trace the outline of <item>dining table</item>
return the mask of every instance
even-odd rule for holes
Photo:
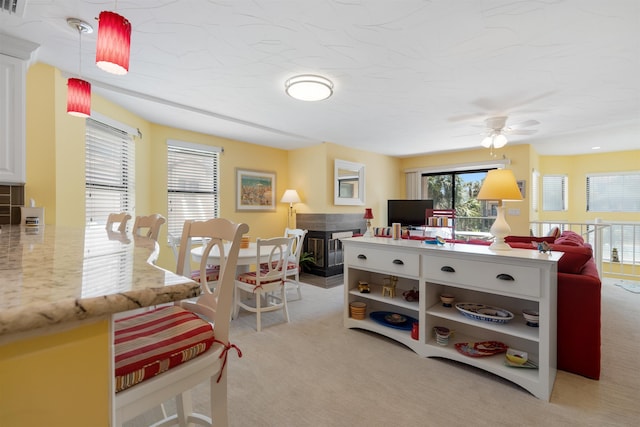
[[[254,242],[250,242],[247,247],[241,247],[239,250],[237,265],[238,272],[246,271],[250,265],[255,265],[257,261],[257,244]],[[218,247],[214,246],[208,256],[208,262],[213,265],[220,265],[220,255]],[[202,258],[204,247],[201,245],[191,249],[192,260],[199,264]],[[260,263],[268,261],[270,251],[273,246],[262,246],[261,253]],[[232,243],[224,243],[224,252],[228,253]]]
[[[250,270],[250,266],[254,265],[258,262],[257,257],[257,243],[251,242],[245,247],[240,247],[236,267],[236,276]],[[220,254],[218,246],[213,246],[207,258],[207,262],[211,265],[220,265]],[[191,256],[193,261],[199,264],[203,256],[204,246],[197,246],[191,250]],[[261,250],[260,263],[268,262],[270,252],[274,246],[262,246]],[[236,304],[232,311],[232,319],[238,318],[239,309]],[[231,243],[224,243],[224,252],[228,253]],[[237,290],[234,286],[234,301]]]
[[[104,226],[72,227],[49,225],[34,227],[15,225],[1,225],[0,233],[0,426],[111,426],[114,390],[113,355],[113,319],[157,305],[199,296],[200,285],[190,279],[154,265],[159,249],[157,242],[122,233],[108,233]]]

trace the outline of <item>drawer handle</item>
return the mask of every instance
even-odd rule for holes
[[[393,262],[393,264],[400,265],[404,265],[404,262],[402,260],[398,259],[394,259]]]
[[[365,260],[367,259],[366,255],[362,254],[360,254],[356,257],[359,259]]]
[[[514,277],[508,274],[506,274],[502,273],[504,274],[499,274],[495,277],[500,280],[511,281],[515,281]]]
[[[441,271],[445,272],[454,273],[455,271],[455,269],[453,267],[449,266],[443,266],[442,268],[441,266]]]

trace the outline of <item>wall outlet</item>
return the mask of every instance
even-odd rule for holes
[[[508,209],[508,214],[511,216],[519,216],[520,214],[520,209],[516,208],[512,209]]]

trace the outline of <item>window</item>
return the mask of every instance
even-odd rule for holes
[[[182,234],[183,225],[186,219],[203,220],[219,217],[219,195],[218,191],[219,157],[220,148],[173,140],[168,140],[168,166],[167,170],[168,178],[167,190],[168,194],[168,229],[169,237],[179,238]]]
[[[476,197],[488,170],[465,171],[427,174],[422,174],[422,193],[425,199],[432,199],[434,203],[434,209],[456,209],[456,231],[482,232],[488,231],[493,221],[485,218],[489,216],[495,216],[495,209],[491,212],[492,207],[489,203],[478,201]]]
[[[542,199],[543,205],[542,207],[544,211],[565,211],[568,209],[567,200],[567,181],[568,179],[566,175],[545,175],[542,179],[542,189],[543,195]]]
[[[134,149],[131,136],[126,132],[89,118],[86,121],[86,139],[85,156],[86,180],[85,184],[86,202],[86,225],[98,224],[105,225],[109,213],[128,211],[133,217],[135,194],[135,172]]]
[[[109,288],[110,292],[129,289],[132,267],[132,250],[116,241],[105,240],[104,226],[110,213],[127,211],[134,216],[135,184],[135,173],[134,148],[131,134],[106,123],[112,121],[107,118],[99,121],[87,117],[86,121],[85,164],[85,196],[86,223],[82,297],[102,295],[105,288]],[[118,289],[113,289],[113,279],[118,277]]]
[[[586,210],[590,212],[640,212],[640,173],[636,172],[627,173],[588,175],[586,179],[587,205]]]

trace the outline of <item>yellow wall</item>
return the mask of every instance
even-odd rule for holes
[[[373,208],[375,225],[386,225],[386,199],[405,197],[404,170],[423,167],[440,167],[507,157],[517,179],[526,181],[525,201],[506,203],[507,209],[520,209],[520,215],[507,215],[514,234],[528,234],[530,220],[590,221],[597,217],[607,220],[637,221],[639,215],[627,213],[587,213],[584,186],[586,174],[607,171],[637,171],[640,163],[640,150],[575,156],[539,156],[530,145],[508,145],[491,156],[488,150],[482,149],[398,158],[367,152],[329,143],[288,151],[152,124],[95,94],[91,102],[94,110],[141,131],[142,138],[136,137],[136,214],[158,212],[166,216],[166,139],[174,139],[225,147],[221,159],[221,216],[250,224],[252,237],[277,235],[287,224],[288,205],[278,202],[286,188],[295,188],[303,201],[293,207],[297,213],[357,213],[368,207]],[[27,77],[27,176],[26,199],[34,198],[37,205],[46,207],[46,222],[50,224],[84,225],[84,147],[85,121],[66,114],[66,81],[57,69],[43,64],[30,66]],[[276,212],[235,212],[235,171],[236,167],[276,172]],[[534,212],[530,209],[531,193],[531,173],[534,168],[543,174],[567,173],[569,177],[569,212]],[[334,159],[363,163],[366,167],[366,206],[337,206],[333,204]],[[162,251],[160,265],[173,269],[173,259],[169,251]],[[167,234],[164,227],[162,238]]]
[[[540,156],[540,168],[541,176],[545,174],[566,174],[568,178],[568,212],[545,212],[541,210],[539,214],[540,219],[549,221],[560,220],[572,222],[579,222],[592,221],[599,218],[605,221],[640,221],[640,213],[618,212],[609,213],[599,212],[586,212],[586,178],[588,174],[608,172],[640,172],[640,150],[605,153],[599,153],[571,156]]]
[[[112,375],[109,371],[110,364],[109,357],[109,321],[101,320],[68,331],[48,334],[0,345],[0,376],[2,384],[0,388],[0,425],[16,427],[48,426],[52,427],[89,426],[107,426],[110,418],[110,395]]]

